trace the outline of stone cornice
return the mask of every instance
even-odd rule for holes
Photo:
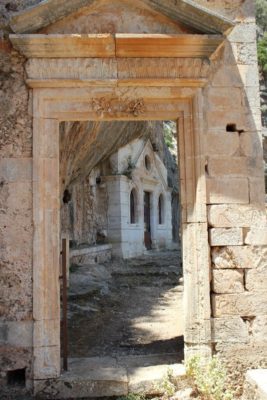
[[[210,58],[216,50],[224,41],[224,36],[220,35],[208,35],[186,34],[171,35],[155,34],[91,34],[87,35],[67,34],[35,35],[27,34],[17,35],[11,34],[10,39],[14,47],[27,58],[89,58],[93,57],[100,58],[151,58],[156,56],[160,58]]]

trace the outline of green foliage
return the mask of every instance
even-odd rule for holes
[[[199,356],[194,356],[186,363],[186,369],[187,375],[192,378],[196,389],[199,394],[203,400],[234,400],[234,394],[228,386],[227,381],[227,374],[226,369],[219,358],[215,356],[207,363],[204,363]]]
[[[168,369],[162,380],[162,381],[156,384],[156,390],[163,394],[164,397],[169,397],[173,396],[176,391],[175,379],[171,368],[168,368]]]
[[[262,71],[267,73],[267,33],[265,33],[263,38],[258,41],[258,46],[257,44],[258,52],[258,61]]]
[[[257,24],[264,32],[267,31],[267,0],[256,0],[256,18]]]
[[[175,139],[174,135],[175,129],[175,123],[172,121],[164,121],[163,126],[164,139],[166,144],[170,149],[174,149],[175,147],[174,143]]]

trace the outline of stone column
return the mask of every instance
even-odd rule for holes
[[[60,373],[60,295],[59,291],[60,239],[60,218],[59,189],[59,122],[54,119],[46,119],[38,116],[38,93],[34,92],[34,111],[36,116],[33,121],[33,221],[34,227],[33,250],[33,311],[34,325],[33,338],[34,354],[33,379],[38,380],[58,377]]]
[[[206,210],[206,189],[205,162],[203,140],[203,113],[202,90],[198,89],[189,107],[184,113],[184,118],[179,119],[178,124],[179,155],[180,165],[180,180],[182,217],[182,244],[183,260],[184,282],[184,296],[185,332],[184,336],[185,344],[185,359],[195,354],[200,354],[204,357],[210,357],[211,353],[211,328],[210,319],[211,315],[210,298],[210,250],[208,238],[207,213]]]

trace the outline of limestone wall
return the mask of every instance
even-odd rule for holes
[[[32,235],[33,231],[32,220],[32,126],[31,111],[29,105],[30,94],[25,84],[24,59],[10,47],[8,41],[0,38],[0,222],[0,285],[1,289],[0,302],[0,359],[1,371],[21,369],[30,366],[32,339]],[[4,9],[5,2],[1,2],[0,8]],[[27,369],[26,375],[30,375],[31,371]],[[0,37],[3,33],[0,26]]]
[[[205,100],[206,160],[209,236],[211,251],[212,340],[215,351],[220,353],[225,357],[232,374],[236,374],[248,366],[258,367],[266,362],[267,343],[266,339],[267,317],[267,297],[266,293],[267,273],[267,249],[266,216],[264,204],[263,166],[258,74],[256,47],[256,29],[253,13],[253,2],[247,1],[243,3],[240,14],[235,8],[237,2],[217,2],[227,5],[227,13],[233,14],[239,22],[230,35],[228,42],[214,63],[214,73],[209,85],[204,90]],[[214,7],[216,2],[212,0],[209,5]]]

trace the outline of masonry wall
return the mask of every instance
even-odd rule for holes
[[[1,367],[0,382],[1,387],[1,380],[5,381],[5,371],[27,368],[25,376],[31,376],[32,330],[32,236],[33,232],[32,217],[32,130],[31,110],[29,108],[29,92],[24,82],[24,59],[13,50],[5,39],[0,39],[0,189],[0,285],[1,289],[0,304],[0,363]]]
[[[267,247],[266,214],[264,204],[263,164],[258,74],[256,46],[256,28],[254,18],[253,1],[244,1],[239,11],[236,2],[217,2],[226,7],[226,13],[237,18],[238,24],[230,35],[226,46],[217,54],[217,58],[214,62],[213,77],[204,91],[205,103],[205,119],[204,123],[206,134],[205,150],[206,154],[206,174],[207,182],[209,237],[211,249],[211,290],[212,312],[212,340],[214,351],[225,357],[232,375],[236,375],[245,368],[266,365],[267,343],[266,339],[267,327],[267,296],[266,292],[267,274]],[[214,0],[209,6],[216,5]]]

